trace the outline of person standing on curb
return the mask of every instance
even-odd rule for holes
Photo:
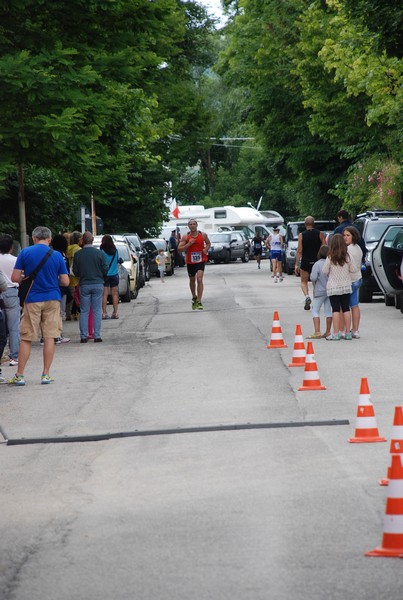
[[[28,276],[35,271],[47,254],[48,257],[36,275],[32,285],[26,297],[20,327],[21,340],[19,350],[17,371],[15,375],[8,383],[12,385],[21,386],[25,385],[24,371],[30,356],[32,341],[38,340],[38,332],[41,327],[44,340],[43,353],[43,367],[41,379],[41,384],[47,384],[55,382],[49,373],[53,361],[55,349],[55,338],[60,337],[62,329],[60,306],[61,298],[60,285],[65,286],[69,285],[69,278],[66,266],[61,254],[49,248],[52,236],[51,231],[46,227],[39,226],[33,230],[32,235],[34,245],[23,249],[17,258],[11,277],[12,282],[20,284],[23,278]]]
[[[83,248],[78,252],[74,256],[72,269],[75,276],[79,277],[80,295],[80,343],[87,343],[88,339],[88,321],[91,306],[93,311],[94,321],[94,343],[102,342],[101,334],[102,312],[102,301],[104,290],[104,283],[106,279],[109,267],[104,253],[93,246],[93,235],[87,230],[83,235]]]
[[[8,332],[9,340],[9,366],[18,366],[18,356],[20,341],[20,327],[21,309],[18,294],[18,284],[11,281],[11,277],[17,258],[12,254],[13,248],[13,238],[9,235],[4,235],[0,237],[0,269],[3,273],[7,282],[7,288],[2,294],[4,305],[3,313],[5,317],[6,328]]]
[[[208,251],[211,245],[208,237],[206,233],[198,231],[198,222],[194,219],[188,220],[189,233],[184,235],[178,247],[179,252],[186,251],[186,261],[189,278],[189,285],[192,296],[192,310],[203,310],[202,298],[204,289],[204,285],[203,280],[205,264],[208,260]]]
[[[298,235],[298,245],[296,257],[295,270],[296,275],[300,274],[301,280],[301,288],[305,298],[304,309],[309,311],[312,301],[309,292],[308,284],[312,268],[317,259],[317,255],[320,247],[325,244],[324,234],[314,227],[314,218],[308,215],[304,220],[305,230]]]

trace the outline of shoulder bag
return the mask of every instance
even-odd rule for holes
[[[18,294],[21,308],[23,307],[33,284],[36,276],[45,263],[54,251],[50,248],[49,250],[31,274],[23,278],[19,285]]]

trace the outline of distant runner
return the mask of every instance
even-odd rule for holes
[[[253,246],[254,254],[256,258],[258,269],[262,268],[261,267],[260,265],[262,256],[262,252],[263,240],[259,232],[258,232],[252,241]]]

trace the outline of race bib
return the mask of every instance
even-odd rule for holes
[[[198,263],[202,262],[202,253],[200,252],[191,252],[191,263]]]

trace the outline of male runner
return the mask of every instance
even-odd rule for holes
[[[198,225],[195,219],[188,220],[189,233],[183,236],[178,246],[178,253],[186,251],[186,261],[189,278],[189,285],[192,296],[192,310],[203,310],[202,298],[204,287],[203,280],[205,263],[208,261],[208,251],[211,244],[206,233],[198,231]]]

